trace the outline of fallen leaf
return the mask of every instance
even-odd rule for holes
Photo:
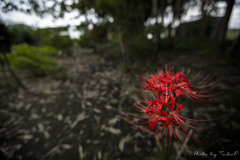
[[[87,118],[88,116],[84,113],[86,112],[82,112],[82,113],[78,115],[74,122],[71,124],[71,128],[74,128],[77,124],[78,122],[83,120]]]
[[[96,108],[94,108],[93,111],[97,113],[101,113],[101,110],[100,110]]]
[[[114,126],[112,125],[116,124],[117,120],[118,122],[119,120],[118,116],[115,116],[115,117],[109,120],[108,123],[108,124]]]
[[[72,145],[68,144],[63,144],[60,146],[64,149],[71,149],[72,147]]]
[[[130,141],[132,138],[129,133],[128,135],[120,140],[119,144],[119,148],[122,153],[124,151],[124,147],[125,143]]]
[[[79,153],[79,156],[80,160],[83,160],[84,158],[83,148],[82,145],[79,145],[78,149]]]

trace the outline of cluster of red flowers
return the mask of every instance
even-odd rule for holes
[[[129,123],[135,125],[143,125],[142,129],[148,129],[155,134],[160,134],[159,141],[164,135],[169,138],[171,144],[171,137],[175,137],[176,140],[184,143],[182,139],[183,136],[188,136],[191,138],[193,138],[185,128],[186,126],[193,129],[197,129],[197,128],[186,123],[186,120],[199,121],[205,121],[203,120],[196,120],[184,117],[179,114],[183,109],[185,105],[177,103],[177,100],[184,97],[189,98],[195,101],[202,102],[208,102],[207,98],[214,95],[205,95],[205,93],[214,88],[209,84],[207,84],[209,76],[207,77],[201,82],[199,86],[194,86],[186,77],[183,73],[178,72],[174,74],[166,66],[164,70],[159,70],[156,74],[146,77],[141,77],[142,85],[143,89],[147,91],[152,93],[153,97],[151,98],[144,98],[144,100],[134,105],[136,110],[141,113],[126,113],[131,117],[145,121],[140,123]],[[200,90],[200,91],[195,90],[197,89]]]

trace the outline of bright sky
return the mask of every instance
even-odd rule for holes
[[[21,12],[11,11],[13,12],[4,13],[0,11],[0,20],[2,20],[8,24],[17,23],[21,23],[38,28],[54,27],[63,26],[67,26],[67,25],[71,26],[69,29],[70,36],[73,38],[78,38],[81,33],[78,31],[76,31],[74,26],[78,25],[86,20],[86,16],[80,16],[79,18],[79,13],[76,9],[70,13],[66,13],[64,17],[62,18],[55,19],[51,16],[49,15],[42,18],[38,17],[39,16],[33,15],[25,14]],[[240,29],[240,6],[234,6],[230,20],[229,24],[229,28],[236,28]],[[188,21],[194,19],[194,17],[197,17],[200,13],[198,8],[193,8],[188,10],[187,14],[183,17],[183,21]],[[93,13],[88,14],[88,19],[91,19],[94,23],[95,21],[96,24],[97,20]],[[218,15],[223,15],[224,11],[224,9],[222,9]],[[222,3],[218,5],[224,8],[225,5]],[[166,19],[165,22],[169,21],[169,19]]]

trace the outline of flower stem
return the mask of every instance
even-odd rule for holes
[[[170,160],[171,158],[171,153],[170,142],[169,138],[166,137],[166,142],[165,155],[165,160]]]

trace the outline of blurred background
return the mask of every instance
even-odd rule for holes
[[[127,107],[127,102],[138,100],[140,91],[138,76],[143,74],[152,73],[165,65],[174,66],[175,71],[190,70],[191,76],[198,74],[200,79],[210,74],[217,87],[214,93],[221,93],[213,98],[214,103],[209,104],[186,102],[187,106],[183,114],[189,118],[204,119],[221,118],[201,125],[210,129],[203,133],[194,131],[193,136],[201,140],[201,144],[191,139],[188,143],[192,148],[181,151],[182,144],[174,142],[173,146],[172,159],[215,159],[211,155],[199,156],[194,155],[195,151],[218,154],[216,159],[223,159],[219,151],[233,153],[238,150],[238,155],[229,157],[233,159],[240,155],[240,141],[238,133],[240,133],[239,117],[240,73],[240,0],[234,0],[93,0],[0,0],[0,119],[0,160],[55,159],[81,159],[102,159],[106,160],[115,159],[147,159],[152,160],[161,158],[161,147],[156,142],[156,137],[149,136],[144,132],[136,131],[122,121],[120,117],[122,109]]]

